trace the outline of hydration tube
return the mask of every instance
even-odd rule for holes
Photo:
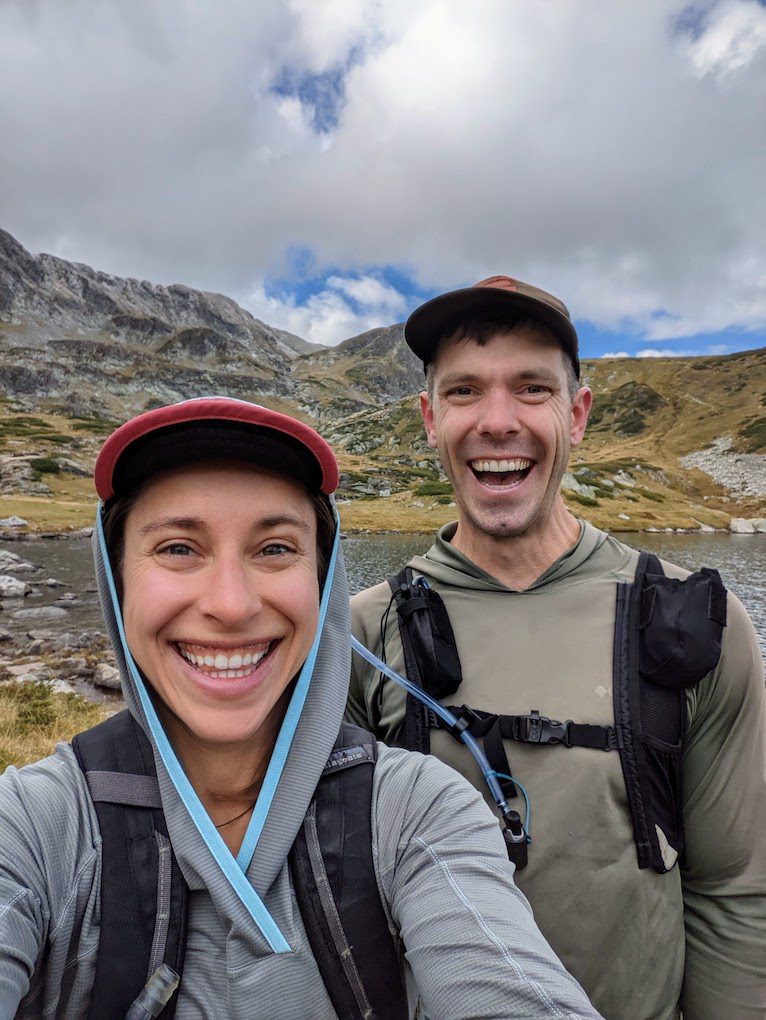
[[[456,716],[431,696],[422,688],[394,670],[366,647],[351,634],[351,647],[376,669],[420,701],[444,721],[450,733],[467,747],[479,767],[502,817],[502,829],[509,857],[519,871],[527,864],[527,846],[529,839],[518,813],[512,809],[502,791],[495,772],[492,768],[483,750],[468,729],[468,720]]]

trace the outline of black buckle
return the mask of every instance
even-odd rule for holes
[[[521,742],[543,744],[555,744],[562,743],[569,747],[569,728],[571,720],[562,722],[541,716],[539,710],[532,710],[529,715],[514,717],[514,739]]]

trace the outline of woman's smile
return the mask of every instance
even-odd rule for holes
[[[205,644],[192,644],[178,641],[176,645],[181,656],[197,670],[213,678],[232,678],[246,676],[256,672],[259,665],[272,650],[276,643],[275,641],[260,642],[253,644],[243,644],[233,649],[222,650],[218,647]]]

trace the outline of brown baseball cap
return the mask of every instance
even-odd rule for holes
[[[490,320],[496,317],[501,320],[509,311],[541,322],[551,330],[572,362],[578,380],[580,371],[577,334],[567,308],[558,298],[539,288],[507,276],[497,275],[481,281],[474,286],[449,292],[433,298],[416,309],[406,321],[404,333],[407,344],[426,366],[433,358],[440,339],[466,319],[481,316]]]

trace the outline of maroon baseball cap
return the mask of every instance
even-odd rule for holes
[[[409,317],[405,325],[405,339],[412,351],[427,365],[433,359],[440,340],[467,319],[477,317],[502,320],[509,312],[539,321],[550,329],[572,362],[577,378],[580,374],[577,334],[566,306],[556,297],[543,290],[507,276],[497,275],[481,281],[474,286],[449,292],[431,299],[416,309]]]
[[[339,478],[337,462],[331,448],[321,436],[307,425],[289,416],[246,401],[223,397],[204,397],[184,401],[145,412],[120,426],[105,442],[97,458],[94,474],[95,487],[102,501],[127,493],[143,480],[161,470],[200,460],[224,458],[249,461],[293,478],[328,495],[336,489]]]

